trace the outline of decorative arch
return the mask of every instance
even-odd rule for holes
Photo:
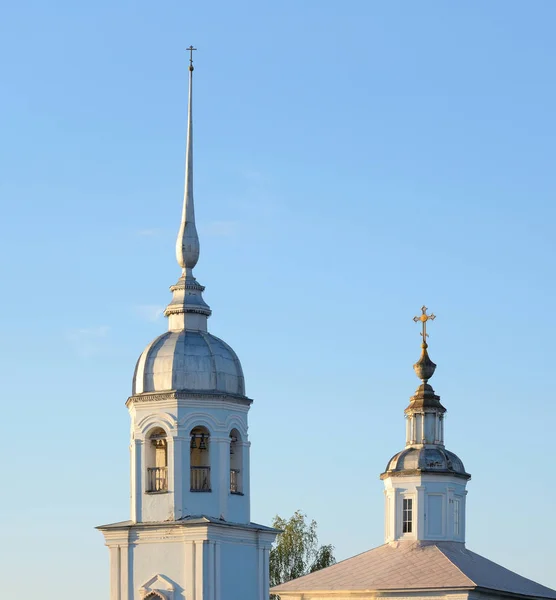
[[[146,493],[153,493],[168,492],[168,436],[164,428],[158,427],[153,427],[147,432],[145,443],[146,484]]]
[[[240,434],[243,441],[247,441],[247,425],[244,419],[237,415],[230,415],[226,420],[226,429],[229,431],[234,428],[238,430]]]
[[[208,430],[210,435],[215,435],[218,431],[222,429],[222,424],[214,417],[205,413],[193,413],[188,415],[178,424],[183,428],[190,431],[196,426],[200,426],[204,427]]]
[[[165,430],[169,434],[176,429],[177,422],[174,416],[167,413],[158,413],[160,414],[148,415],[139,421],[136,425],[135,429],[144,437],[150,429],[156,427],[160,427]]]
[[[211,484],[210,477],[211,473],[210,444],[210,431],[207,427],[200,425],[196,425],[190,431],[190,491],[195,492],[211,492]]]

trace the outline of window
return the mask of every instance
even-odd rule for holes
[[[190,491],[197,492],[211,492],[210,473],[210,435],[208,431],[205,427],[196,427],[191,431],[190,444]]]
[[[454,514],[454,535],[459,537],[460,533],[460,502],[457,498],[453,500]]]
[[[413,499],[409,498],[403,498],[403,513],[402,517],[403,529],[402,528],[403,533],[412,533],[413,509]]]
[[[148,445],[146,449],[147,469],[147,486],[146,491],[150,493],[164,492],[168,491],[167,463],[167,438],[166,433],[162,428],[157,428],[152,431],[148,437]]]

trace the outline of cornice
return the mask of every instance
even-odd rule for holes
[[[383,480],[390,478],[405,477],[424,475],[434,475],[455,477],[460,479],[469,480],[471,479],[471,475],[467,473],[459,473],[445,469],[408,469],[397,471],[393,470],[384,472],[380,475],[380,479]]]
[[[172,390],[161,392],[149,392],[130,396],[125,403],[128,407],[132,404],[136,404],[152,402],[161,402],[172,400],[183,400],[198,399],[210,401],[224,401],[233,404],[237,404],[245,406],[250,406],[253,402],[253,400],[245,396],[224,393],[216,391],[180,390],[181,391]]]
[[[190,313],[201,314],[207,316],[211,316],[212,312],[210,308],[191,307],[187,304],[177,305],[172,306],[171,304],[164,310],[165,317],[174,314],[179,314]]]

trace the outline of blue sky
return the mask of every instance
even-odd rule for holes
[[[95,525],[128,518],[128,398],[135,361],[147,343],[167,327],[159,312],[170,300],[168,288],[180,274],[173,254],[183,191],[188,44],[195,44],[195,199],[202,249],[196,273],[214,313],[208,328],[233,346],[241,358],[251,398],[252,519],[266,524],[299,508],[318,521],[321,542],[334,544],[341,559],[383,543],[383,493],[378,475],[404,442],[403,410],[418,383],[411,368],[419,354],[418,327],[411,320],[424,302],[439,316],[430,328],[430,356],[439,366],[432,382],[447,409],[446,442],[474,476],[468,487],[468,547],[546,585],[556,587],[552,538],[554,501],[554,318],[555,194],[554,157],[556,86],[554,77],[556,4],[552,1],[382,2],[364,0],[263,3],[248,1],[201,3],[128,1],[84,3],[27,1],[4,6],[0,32],[2,68],[0,171],[0,265],[3,282],[0,355],[3,371],[4,473],[0,508],[7,595],[30,597],[24,581],[39,581],[44,600],[107,598],[109,556]]]

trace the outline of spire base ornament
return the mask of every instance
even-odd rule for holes
[[[413,367],[418,378],[422,380],[425,385],[433,375],[437,366],[430,358],[427,351],[428,345],[426,340],[428,336],[426,328],[428,321],[437,318],[434,314],[427,315],[427,308],[424,304],[421,309],[422,314],[413,318],[414,322],[421,322],[422,326],[422,330],[421,334],[422,338],[422,351],[421,356],[417,362],[413,366]]]
[[[437,366],[430,358],[427,351],[428,345],[424,342],[421,347],[422,347],[422,352],[419,360],[412,366],[418,378],[421,379],[424,384],[427,384],[428,381],[433,375]]]

